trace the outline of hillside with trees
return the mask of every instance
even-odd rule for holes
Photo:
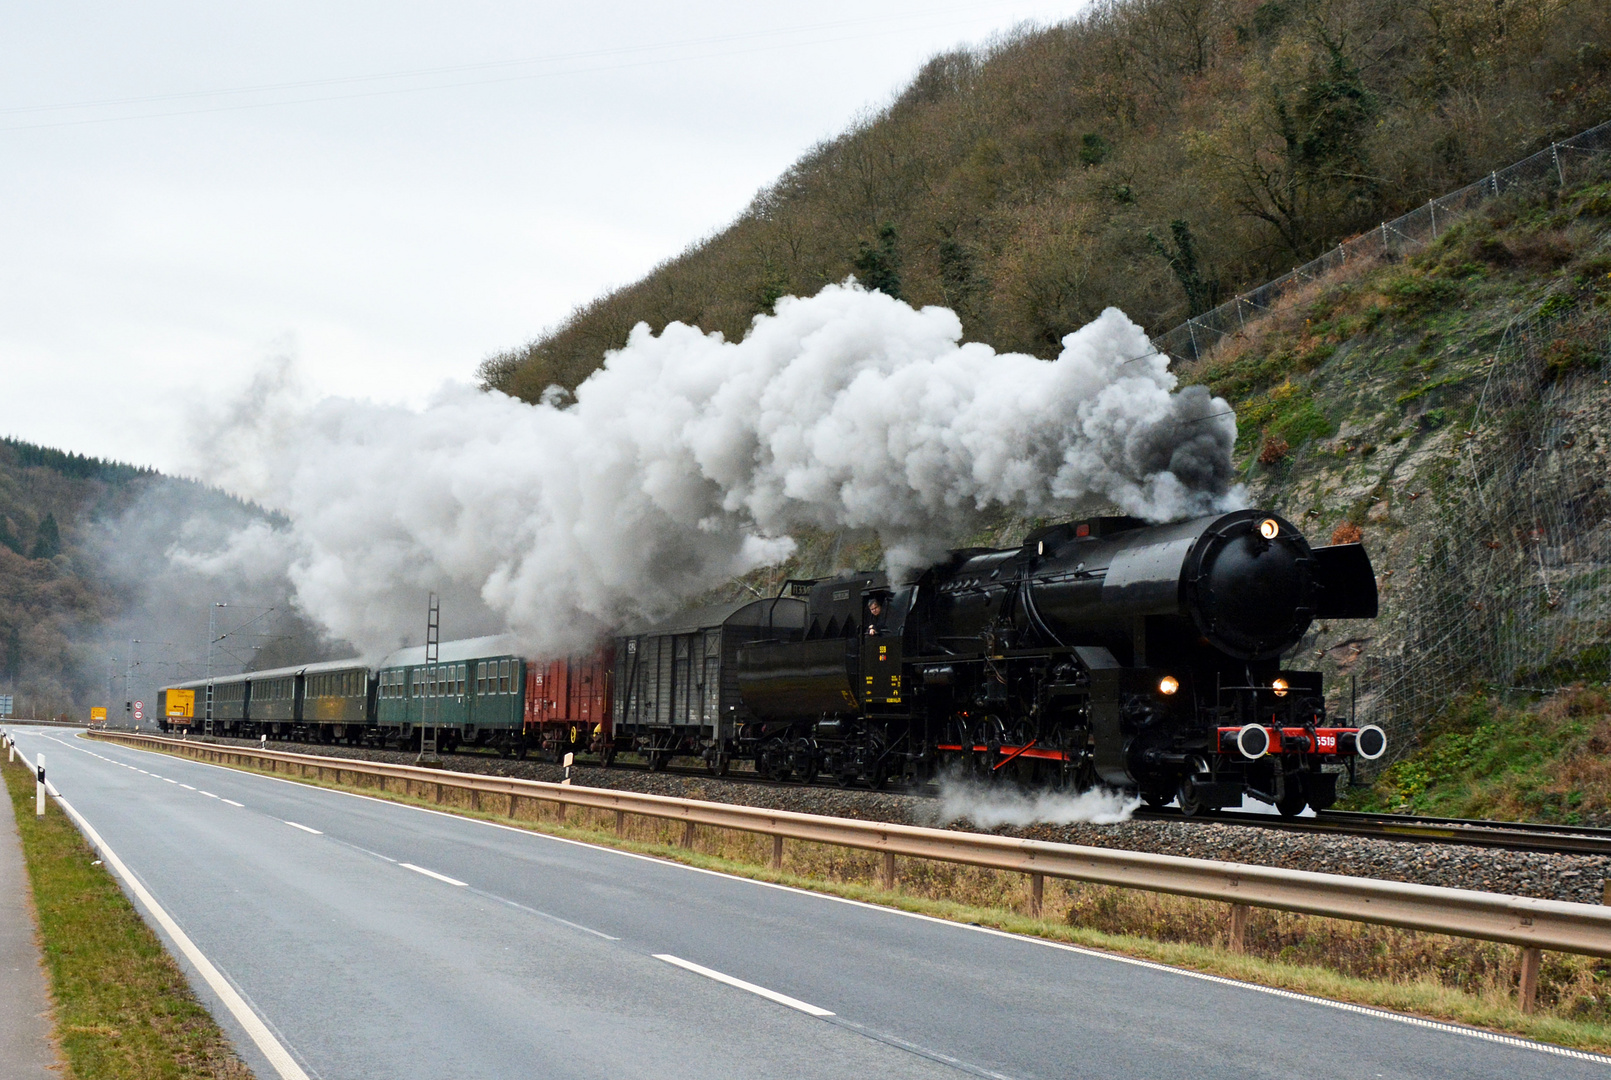
[[[1106,0],[1060,26],[1015,31],[981,49],[938,55],[892,102],[806,154],[727,226],[630,284],[586,304],[529,343],[486,359],[484,384],[535,402],[552,385],[573,389],[641,320],[657,331],[673,319],[737,338],[783,294],[809,294],[848,275],[917,304],[944,304],[960,313],[969,340],[1051,356],[1062,336],[1114,304],[1156,333],[1377,223],[1611,116],[1611,4],[1583,0]]]
[[[205,485],[120,463],[92,458],[7,438],[0,440],[0,694],[14,695],[16,716],[41,718],[63,715],[85,720],[90,704],[119,707],[124,693],[153,698],[157,684],[199,674],[207,644],[209,603],[221,599],[283,609],[260,623],[246,652],[225,641],[214,649],[218,670],[239,670],[243,664],[269,666],[322,655],[319,639],[285,603],[284,582],[207,581],[173,566],[166,553],[177,543],[204,548],[250,520],[268,518],[263,510]]]

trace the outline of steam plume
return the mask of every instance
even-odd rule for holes
[[[335,398],[302,405],[286,381],[269,378],[210,440],[210,479],[286,514],[292,526],[277,536],[302,608],[331,632],[372,652],[389,647],[417,621],[421,589],[443,590],[461,629],[467,610],[493,630],[504,624],[540,655],[581,647],[626,616],[661,613],[745,571],[782,560],[794,549],[788,534],[803,527],[877,530],[894,574],[932,562],[994,506],[1044,516],[1109,503],[1149,520],[1173,519],[1236,505],[1229,462],[1236,426],[1228,406],[1199,386],[1182,389],[1139,327],[1114,308],[1068,337],[1054,362],[962,343],[960,321],[949,309],[913,307],[847,282],[806,299],[785,298],[737,344],[675,322],[657,336],[642,324],[577,391],[573,405],[531,404],[465,387],[446,387],[423,412]],[[261,554],[266,538],[257,534],[236,546]]]
[[[989,787],[948,776],[941,781],[938,815],[940,824],[966,820],[983,829],[990,830],[1003,826],[1026,826],[1040,823],[1064,825],[1082,823],[1105,825],[1128,821],[1141,802],[1138,796],[1098,787],[1075,793],[1044,791],[1029,793],[1010,788]]]

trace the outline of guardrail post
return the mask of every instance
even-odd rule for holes
[[[1246,932],[1251,912],[1250,906],[1246,904],[1232,903],[1230,907],[1230,918],[1228,940],[1228,948],[1230,952],[1238,954],[1246,953]]]
[[[684,822],[684,829],[681,842],[681,846],[686,849],[692,849],[694,842],[696,826],[692,819]]]
[[[509,796],[508,813],[508,817],[512,819],[516,817],[517,794],[511,790]]]
[[[46,775],[45,764],[45,754],[41,751],[36,757],[36,816],[43,816],[45,812],[45,779]]]
[[[480,790],[476,788],[470,788],[470,807],[472,811],[479,812],[481,809]]]
[[[893,852],[886,851],[883,855],[882,870],[882,888],[887,891],[893,891],[895,887],[896,875],[896,858]]]
[[[557,809],[556,820],[557,824],[564,824],[566,820],[568,807],[566,802],[561,801],[556,802]]]
[[[435,788],[434,799],[435,804],[440,804],[443,802],[444,790],[444,785],[439,782],[434,785]]]
[[[1611,878],[1603,879],[1602,888],[1602,903],[1605,905],[1611,905]]]
[[[625,833],[626,811],[618,809],[615,812],[615,832],[618,837],[624,837]]]
[[[1030,903],[1030,913],[1032,917],[1037,918],[1041,917],[1043,910],[1044,882],[1044,875],[1040,873],[1033,873],[1029,875],[1031,896]]]
[[[785,837],[780,834],[774,834],[772,838],[772,851],[770,865],[773,870],[781,870],[783,859],[784,843]]]
[[[1536,994],[1541,961],[1541,949],[1524,946],[1520,951],[1521,959],[1517,994],[1520,1011],[1526,1014],[1534,1013],[1536,1006]]]

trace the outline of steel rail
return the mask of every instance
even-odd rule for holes
[[[643,794],[389,764],[276,752],[113,732],[91,732],[89,737],[137,748],[167,751],[203,760],[324,779],[379,777],[434,786],[438,803],[448,788],[472,792],[474,805],[485,795],[506,796],[511,814],[519,797],[685,823],[685,844],[696,826],[722,828],[884,853],[888,868],[892,857],[919,858],[1121,887],[1506,943],[1518,946],[1611,958],[1611,907],[1243,864],[1061,844],[1018,838],[844,819]]]
[[[1548,853],[1599,856],[1611,856],[1611,830],[1543,824],[1432,818],[1323,810],[1315,817],[1288,818],[1256,813],[1224,811],[1187,818],[1167,810],[1140,810],[1135,817],[1145,820],[1233,825],[1281,831],[1329,835],[1341,835],[1413,843],[1440,843]]]

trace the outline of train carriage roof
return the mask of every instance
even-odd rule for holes
[[[619,631],[622,636],[655,636],[688,633],[727,626],[803,629],[807,604],[802,600],[785,596],[758,599],[749,599],[685,610],[662,620],[631,625]]]
[[[341,660],[326,661],[286,667],[196,679],[169,685],[160,689],[199,689],[211,684],[217,686],[249,681],[261,681],[300,674],[317,674],[337,671],[362,670],[367,673],[369,669],[360,658],[350,658]]]
[[[440,642],[438,661],[444,663],[509,656],[520,657],[524,651],[512,635],[495,635],[476,638]],[[391,653],[376,665],[376,670],[418,666],[426,663],[426,647],[422,645],[404,648]]]

